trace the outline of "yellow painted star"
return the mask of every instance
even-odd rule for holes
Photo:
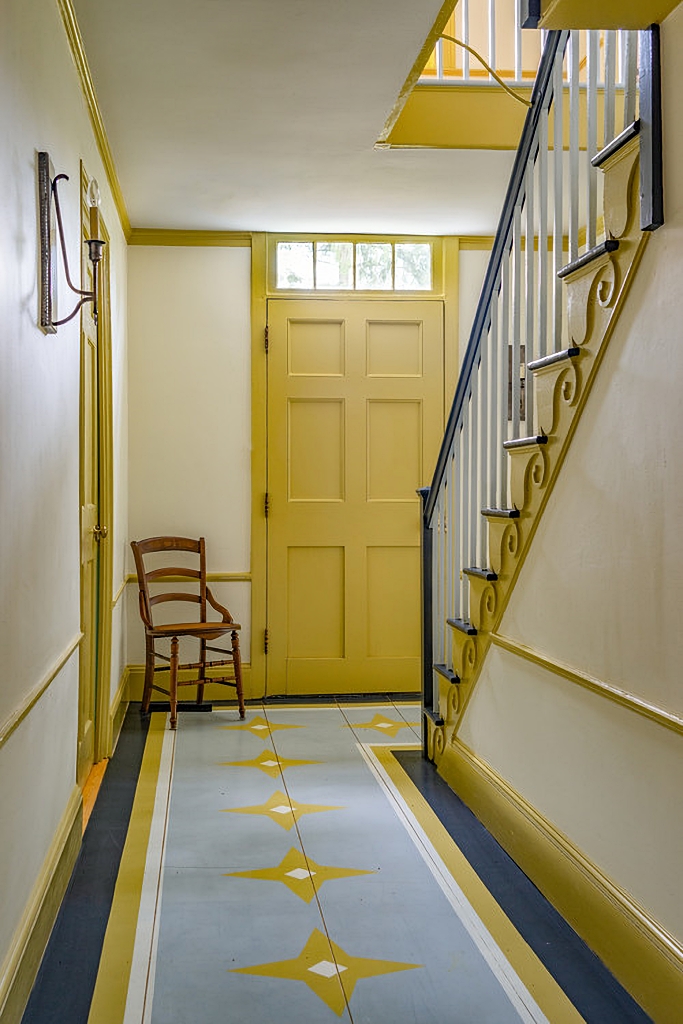
[[[381,714],[377,713],[370,722],[351,723],[348,727],[354,729],[361,728],[368,729],[372,729],[394,738],[401,729],[420,724],[417,722],[408,723],[402,720],[396,720],[388,718]]]
[[[272,733],[281,730],[304,728],[303,726],[286,724],[278,724],[270,722],[265,718],[261,716],[256,716],[246,722],[236,725],[224,726],[220,727],[227,730],[236,730],[249,731],[254,735],[262,738],[267,741]]]
[[[338,1016],[342,1015],[358,981],[363,978],[418,968],[422,965],[353,957],[315,928],[298,957],[293,959],[236,969],[232,972],[303,981]]]
[[[247,760],[228,762],[220,762],[220,766],[227,766],[250,767],[259,769],[272,777],[278,777],[280,772],[286,768],[303,765],[320,764],[320,761],[299,760],[280,758],[272,751],[266,750],[261,753],[258,758]]]
[[[250,871],[226,873],[226,877],[238,877],[282,882],[296,895],[306,902],[310,902],[315,894],[326,881],[348,877],[375,873],[365,870],[340,868],[320,865],[305,856],[299,848],[291,848],[279,865],[275,867]]]
[[[272,795],[266,803],[259,805],[224,809],[229,813],[253,814],[266,816],[286,830],[290,830],[302,815],[338,809],[344,809],[338,806],[329,806],[297,803],[291,802],[287,795],[279,791]]]

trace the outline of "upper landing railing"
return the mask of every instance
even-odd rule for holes
[[[484,571],[489,565],[487,517],[513,514],[506,447],[535,434],[533,375],[528,364],[560,354],[569,348],[562,276],[602,246],[607,250],[613,243],[605,237],[598,166],[626,136],[641,134],[641,228],[648,231],[662,224],[660,140],[658,136],[658,29],[638,33],[548,32],[522,135],[431,488],[425,494],[425,610],[424,693],[426,709],[434,707],[434,669],[446,675],[453,670],[449,623],[465,625],[470,621],[467,570]]]
[[[535,81],[547,35],[546,31],[521,29],[521,0],[459,0],[421,75],[420,84],[469,85],[496,84],[494,74],[510,86],[530,88]],[[610,96],[615,90],[624,90],[634,98],[637,91],[633,87],[636,68],[637,33],[622,31],[601,31],[578,34],[578,80],[582,86],[588,86],[589,74],[594,74],[598,88],[607,87]],[[589,42],[596,48],[589,67]]]
[[[541,55],[543,33],[539,31],[525,31],[521,30],[520,0],[510,4],[510,0],[459,0],[443,31],[422,73],[421,84],[435,83],[444,84],[480,84],[494,81],[474,52],[478,53],[502,79],[519,84],[532,85],[536,75]]]

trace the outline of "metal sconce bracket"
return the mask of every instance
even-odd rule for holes
[[[39,219],[40,229],[40,327],[46,333],[56,333],[57,328],[71,320],[86,302],[93,301],[93,319],[97,323],[98,307],[97,303],[98,267],[102,258],[104,241],[96,238],[87,240],[89,258],[93,266],[93,290],[85,290],[74,286],[70,275],[58,189],[59,180],[69,180],[66,174],[53,175],[49,154],[45,152],[38,152]],[[54,290],[56,279],[56,249],[55,242],[58,234],[66,282],[71,291],[80,297],[74,309],[64,318],[53,320],[54,308]]]

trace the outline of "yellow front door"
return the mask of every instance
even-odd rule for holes
[[[268,303],[268,694],[352,693],[419,690],[420,683],[420,504],[415,490],[430,481],[443,430],[443,304],[437,300],[366,300],[274,299]]]

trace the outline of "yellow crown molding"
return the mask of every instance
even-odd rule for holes
[[[128,235],[128,244],[144,246],[215,247],[238,247],[251,248],[252,233],[232,231],[162,229],[150,228],[133,228]]]
[[[683,993],[683,947],[629,894],[609,878],[551,822],[530,804],[487,763],[458,739],[446,749],[439,770],[443,778],[485,825],[507,852],[641,1005],[660,1024],[679,1024]]]
[[[8,952],[0,970],[0,1024],[14,1024],[21,1019],[51,931],[80,849],[82,808],[81,791],[76,785],[72,792],[23,913],[12,938]]]
[[[483,235],[481,236],[460,236],[459,241],[460,251],[490,251],[493,247],[495,240],[495,236],[491,235]]]
[[[493,644],[505,650],[564,678],[644,717],[679,734],[683,734],[683,718],[680,717],[629,692],[546,656],[532,648],[499,633],[493,633],[491,639]]]
[[[0,726],[0,750],[16,729],[27,716],[59,674],[67,662],[83,640],[83,633],[79,632],[71,641],[53,666],[39,683],[32,689],[19,706],[8,717]]]
[[[387,146],[389,136],[423,70],[457,3],[457,0],[445,0],[433,25],[406,79],[395,103],[375,144],[377,148],[383,148]]]
[[[78,24],[72,0],[57,0],[70,48],[86,103],[96,141],[124,235],[127,239],[131,232],[131,226],[100,108],[97,99],[93,81],[86,56],[82,37]]]
[[[592,0],[543,0],[539,27],[546,29],[645,29],[654,23],[660,23],[678,4],[681,0],[601,0],[600,4]]]

